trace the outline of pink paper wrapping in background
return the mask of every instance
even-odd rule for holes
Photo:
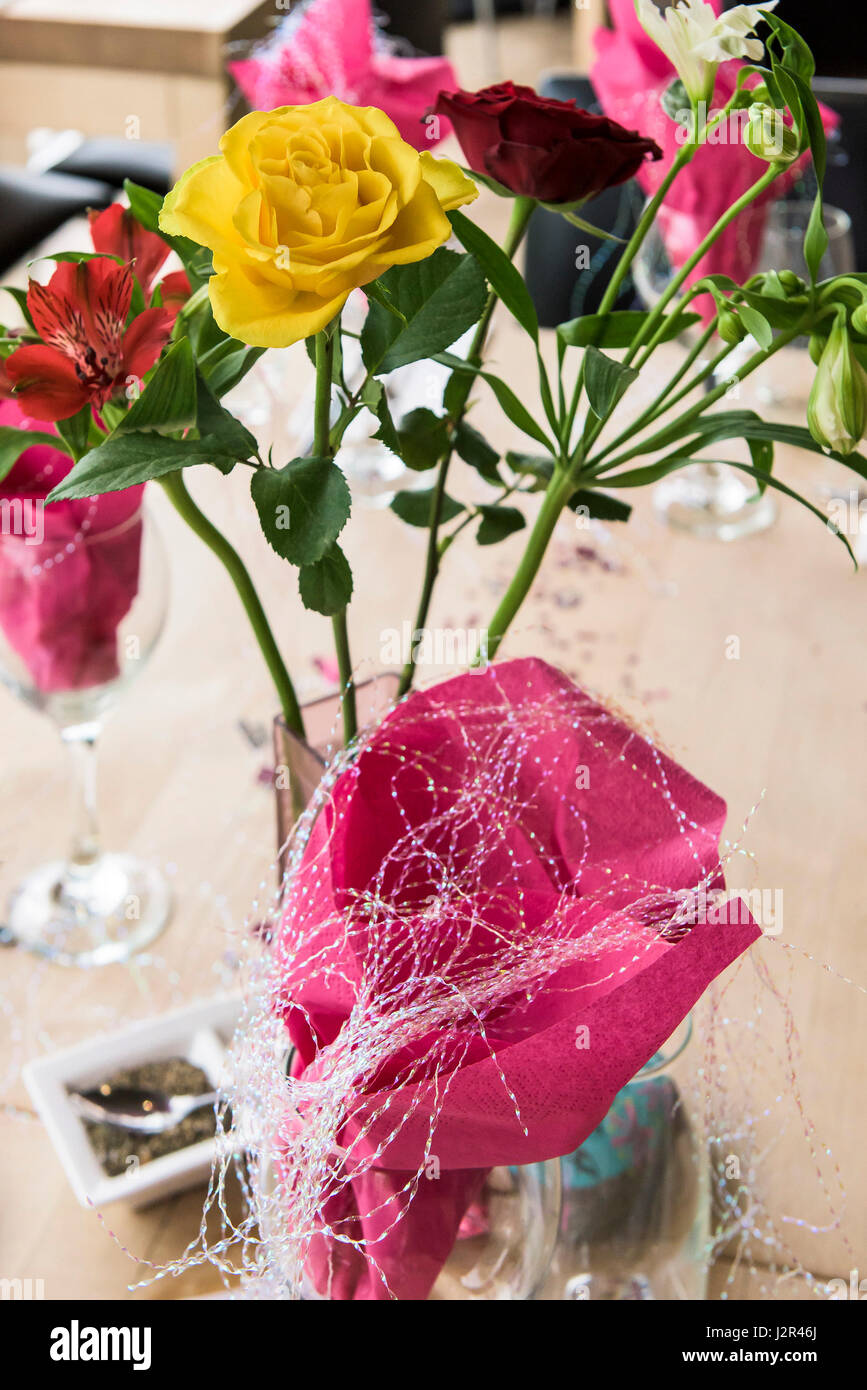
[[[613,29],[597,28],[594,38],[599,55],[589,75],[605,114],[655,140],[664,151],[663,160],[643,166],[636,179],[648,195],[656,191],[681,147],[676,140],[676,124],[663,110],[659,100],[676,75],[673,65],[641,27],[632,0],[608,0]],[[765,165],[741,143],[704,144],[677,178],[658,214],[658,223],[669,258],[676,268],[686,261],[721,215],[756,181]],[[726,274],[741,285],[756,270],[769,204],[787,191],[804,164],[802,159],[733,221],[688,278],[687,284],[709,274]],[[722,64],[717,73],[713,107],[723,107],[734,91],[741,62],[733,61]],[[707,319],[715,312],[711,296],[700,296],[695,306]],[[819,106],[826,132],[836,127],[838,118],[827,107]],[[709,0],[718,14],[722,8],[720,0]]]
[[[442,57],[405,57],[393,52],[389,41],[375,29],[370,0],[313,0],[279,28],[276,34],[249,58],[230,62],[227,68],[252,108],[266,110],[286,105],[308,104],[331,94],[352,105],[379,107],[392,119],[403,139],[418,149],[428,149],[451,130],[450,122],[436,116],[434,126],[423,122],[442,88],[453,89],[458,85],[452,65]]]
[[[30,544],[22,535],[0,535],[0,628],[9,644],[23,661],[36,688],[43,693],[82,689],[112,680],[118,676],[117,627],[129,610],[138,590],[141,538],[140,510],[144,488],[140,486],[90,499],[52,503],[41,510],[45,536],[40,544]],[[40,503],[72,467],[72,458],[57,449],[38,445],[25,450],[0,486],[2,500],[27,499]],[[15,401],[0,402],[0,425],[51,432],[51,425],[25,417]]]
[[[441,1177],[419,1182],[407,1214],[395,1223],[402,1189],[422,1163],[434,1105],[429,1085],[393,1085],[407,1059],[406,1049],[378,1070],[375,1089],[353,1097],[339,1142],[371,1154],[394,1129],[395,1115],[409,1117],[372,1169],[346,1187],[324,1212],[328,1225],[358,1235],[358,1217],[366,1239],[381,1238],[371,1251],[392,1293],[400,1298],[425,1299],[452,1246],[462,1217],[491,1166],[529,1163],[571,1153],[597,1127],[618,1092],[667,1039],[717,974],[759,935],[755,924],[697,924],[660,937],[671,911],[657,905],[648,922],[646,900],[632,921],[629,908],[653,886],[659,891],[692,889],[704,880],[720,887],[718,843],[725,816],[723,801],[544,662],[523,658],[413,694],[386,717],[351,768],[342,775],[313,829],[288,906],[293,940],[304,940],[308,961],[326,949],[335,966],[312,979],[296,956],[289,968],[276,945],[285,1015],[297,1051],[293,1073],[311,1079],[329,1063],[320,1051],[339,1035],[377,950],[374,930],[346,939],[340,913],[353,894],[373,888],[387,900],[397,879],[379,869],[410,825],[418,845],[419,865],[459,864],[483,842],[494,845],[473,909],[487,924],[471,938],[481,957],[497,950],[493,929],[505,923],[494,895],[497,883],[519,883],[526,929],[544,939],[557,912],[557,937],[583,938],[617,909],[627,922],[615,945],[561,969],[527,1004],[525,993],[497,1008],[485,1025],[487,1044],[467,1022],[468,1050],[455,1070],[437,1081],[448,1088],[432,1139]],[[527,737],[514,785],[515,813],[502,836],[502,808],[481,801],[465,836],[443,842],[433,817],[427,768],[435,769],[439,809],[482,758],[507,758],[516,717]],[[383,1281],[358,1250],[325,1234],[313,1241],[308,1269],[319,1291],[338,1298],[387,1298]],[[405,914],[437,892],[436,868],[428,884],[414,879],[413,895],[398,904]],[[590,1047],[575,1045],[579,1024],[589,1029]],[[414,1059],[425,1059],[426,1040],[419,1041]],[[449,942],[444,939],[442,969],[448,969]]]

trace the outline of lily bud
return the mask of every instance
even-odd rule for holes
[[[795,133],[785,122],[781,113],[770,106],[754,104],[749,107],[749,116],[744,133],[744,145],[757,157],[769,162],[789,163],[796,159],[800,153],[799,140]]]
[[[827,339],[820,334],[814,333],[809,337],[808,350],[809,354],[814,364],[818,367]]]
[[[780,282],[788,295],[796,295],[802,293],[806,290],[806,282],[793,271],[789,269],[783,269],[778,272],[778,277]]]
[[[841,314],[835,321],[821,355],[809,400],[807,416],[810,431],[816,442],[845,456],[853,451],[867,430],[867,375],[853,353],[845,320]]]
[[[853,311],[851,318],[851,326],[858,334],[867,335],[867,304],[863,303]]]
[[[737,315],[730,310],[723,310],[719,315],[717,328],[720,338],[729,345],[734,346],[741,342],[746,335],[746,331]]]

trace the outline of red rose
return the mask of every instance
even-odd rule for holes
[[[562,101],[540,97],[531,88],[504,82],[475,92],[440,93],[435,111],[450,118],[470,169],[497,181],[515,195],[527,196],[545,203],[577,204],[633,177],[648,154],[656,161],[663,156],[657,144],[601,115],[595,115],[577,107],[574,101]]]

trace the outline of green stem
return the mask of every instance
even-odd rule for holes
[[[560,515],[576,487],[574,467],[556,469],[546,492],[519,566],[491,622],[488,632],[487,655],[493,657],[521,605],[524,601],[537,574]],[[654,196],[650,199],[607,287],[597,312],[607,314],[615,303],[629,267],[652,224],[662,202],[678,173],[692,157],[697,146],[691,142],[682,148]],[[582,358],[563,439],[567,451],[583,385],[584,363]]]
[[[655,345],[660,335],[665,308],[725,228],[770,185],[781,172],[784,166],[772,163],[765,172],[716,222],[696,249],[668,284],[639,330],[623,359],[623,365],[628,366],[647,338],[651,338],[649,350]],[[582,453],[585,458],[605,427],[608,417],[591,422],[589,415],[582,443]]]
[[[332,618],[335,648],[342,689],[342,709],[344,744],[348,748],[357,735],[357,718],[356,697],[346,618],[346,608]]]
[[[328,328],[318,333],[315,340],[316,393],[315,398],[313,456],[317,458],[331,457],[330,420],[335,340],[335,334],[340,331],[338,321]],[[357,718],[356,695],[348,634],[346,607],[332,616],[332,626],[341,687],[341,700],[344,744],[347,748],[357,735]]]
[[[448,448],[439,465],[436,482],[432,493],[429,519],[428,540],[424,576],[413,632],[424,631],[440,563],[439,534],[446,483],[454,446],[454,438],[457,427],[463,419],[473,382],[473,376],[467,372],[465,384],[461,388],[453,417]],[[508,230],[502,248],[511,260],[516,253],[525,233],[536,204],[532,199],[520,197],[514,201]],[[497,301],[496,293],[491,292],[473,337],[466,360],[476,365],[480,363],[490,324]],[[409,656],[403,670],[398,690],[399,697],[405,694],[411,687],[415,671],[415,643],[411,640]]]
[[[667,305],[716,240],[723,230],[775,180],[786,166],[772,163],[762,176],[720,217],[685,263],[673,277],[653,307],[623,359],[624,365],[628,365],[652,329],[656,329]]]
[[[649,200],[632,235],[627,243],[603,295],[597,313],[602,314],[609,312],[614,306],[627,273],[638,251],[653,223],[664,199],[678,174],[692,158],[698,145],[690,141],[682,147],[656,192]],[[565,450],[569,451],[571,438],[584,384],[584,356],[582,355],[573,392],[568,418],[563,435]]]
[[[161,484],[179,514],[195,533],[212,551],[225,567],[241,599],[277,691],[284,717],[289,728],[303,738],[305,734],[303,719],[292,682],[281,656],[260,600],[247,570],[239,555],[222,534],[199,509],[186,488],[182,470],[159,479]]]
[[[700,337],[681,365],[650,405],[624,430],[606,445],[594,458],[594,465],[649,425],[661,415],[669,411],[708,377],[713,375],[721,364],[733,351],[732,345],[726,345],[723,350],[710,360],[702,370],[674,395],[671,394],[707,345],[716,330],[716,319]]]
[[[559,470],[554,476],[545,495],[518,568],[489,625],[486,651],[488,659],[493,658],[507,630],[524,600],[538,572],[561,512],[575,489],[575,483],[569,471]]]
[[[493,618],[488,633],[487,653],[490,657],[495,653],[533,583],[560,515],[577,485],[581,462],[605,422],[598,421],[565,466],[555,469],[518,569]],[[653,198],[649,201],[608,285],[597,312],[601,314],[609,312],[616,300],[627,272],[677,174],[690,161],[711,124],[705,130],[682,148]],[[644,340],[655,329],[667,303],[725,226],[777,176],[780,168],[772,167],[718,222],[651,311],[626,356],[625,363],[629,363]],[[567,451],[584,380],[584,361],[582,357],[564,438]],[[713,392],[699,407],[698,413],[718,396]]]
[[[601,300],[597,313],[602,314],[609,312],[615,304],[622,284],[636,254],[652,225],[668,191],[681,170],[693,157],[699,145],[689,141],[681,149],[656,192],[648,202],[631,237],[628,242]]]
[[[763,349],[756,353],[728,379],[706,395],[682,415],[652,436],[641,442],[636,449],[628,450],[609,462],[600,470],[598,466],[601,455],[588,462],[588,468],[597,475],[606,473],[636,457],[669,446],[672,431],[687,432],[682,428],[701,415],[728,391],[732,380],[742,381],[783,347],[804,332],[804,325],[800,324],[794,328],[781,332],[768,349]]]

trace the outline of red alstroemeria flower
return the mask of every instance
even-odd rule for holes
[[[88,213],[92,243],[97,252],[115,256],[125,263],[134,263],[133,268],[145,295],[149,297],[158,272],[169,255],[169,246],[161,237],[142,226],[133,215],[130,209],[116,202],[100,212],[91,209]]]
[[[6,368],[16,390],[16,397],[25,413],[44,420],[56,421],[73,416],[87,403],[98,410],[123,389],[129,378],[141,379],[157,359],[171,332],[175,312],[164,307],[144,309],[126,328],[133,287],[132,269],[102,257],[86,262],[60,264],[46,287],[31,280],[27,298],[28,307],[42,344],[21,346],[7,358]]]
[[[94,248],[97,252],[115,256],[126,263],[130,263],[147,299],[151,297],[158,273],[169,255],[169,248],[163,238],[142,226],[127,207],[116,202],[101,212],[89,211],[90,232]],[[165,275],[159,283],[163,306],[177,314],[191,295],[191,287],[185,271],[179,270]]]
[[[159,285],[163,307],[170,310],[175,316],[189,299],[192,292],[189,280],[183,269],[166,275],[161,281]]]

